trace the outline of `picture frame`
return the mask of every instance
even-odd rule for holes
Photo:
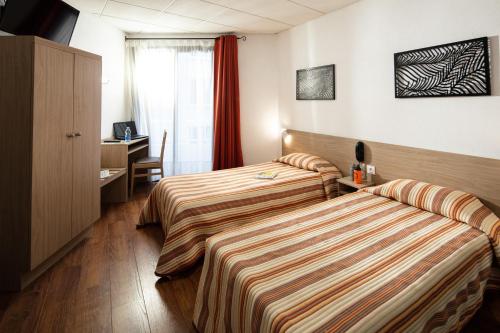
[[[401,52],[394,53],[394,76],[395,98],[444,97],[483,96],[491,96],[491,85],[489,51],[489,44],[487,36],[473,39],[444,44]]]
[[[296,70],[296,100],[335,100],[335,64],[327,65]]]

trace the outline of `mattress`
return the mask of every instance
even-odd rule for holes
[[[490,231],[498,230],[499,222],[491,223],[492,217],[463,196],[441,190],[424,189],[427,193],[413,195],[411,189],[416,185],[408,181],[401,186],[404,198],[393,196],[393,192],[376,189],[351,194],[215,235],[207,240],[207,249],[196,301],[193,321],[199,332],[439,332],[458,331],[471,317],[480,306],[492,267],[495,232],[489,233],[481,230],[477,218],[479,210]],[[462,220],[451,219],[446,212],[451,212]],[[443,197],[453,197],[451,203]],[[434,197],[430,200],[426,200],[430,193]],[[466,212],[472,206],[473,213]]]

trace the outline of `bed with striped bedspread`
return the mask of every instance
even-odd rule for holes
[[[161,223],[165,234],[165,241],[160,255],[155,273],[159,276],[168,276],[187,269],[196,263],[204,254],[206,238],[225,230],[251,222],[312,205],[324,201],[337,195],[336,179],[341,177],[340,171],[328,162],[316,156],[296,153],[279,158],[276,161],[238,168],[206,173],[168,177],[162,179],[153,190],[141,212],[139,224]],[[264,171],[276,172],[277,176],[274,180],[256,179],[256,174]]]
[[[500,221],[474,197],[465,193],[409,180],[399,180],[385,185],[350,194],[303,209],[278,216],[215,235],[208,239],[204,265],[199,285],[193,320],[198,332],[458,332],[480,306],[498,247]]]

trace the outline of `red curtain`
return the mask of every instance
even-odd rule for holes
[[[218,37],[215,41],[214,52],[214,145],[213,170],[218,170],[243,166],[243,162],[241,145],[240,124],[239,76],[238,73],[238,54],[237,37],[232,35]]]

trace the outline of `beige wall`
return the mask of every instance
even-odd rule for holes
[[[357,3],[282,33],[278,36],[279,94],[280,119],[283,126],[299,130],[396,144],[500,159],[500,74],[498,37],[500,33],[500,0],[362,0]],[[478,37],[489,36],[491,41],[493,97],[470,97],[394,99],[393,54],[397,52]],[[336,101],[295,101],[295,70],[312,66],[336,64]]]
[[[247,35],[247,40],[238,42],[239,61],[240,100],[241,118],[242,146],[245,165],[254,164],[269,161],[281,154],[281,142],[278,103],[278,93],[277,42],[277,35]]]

